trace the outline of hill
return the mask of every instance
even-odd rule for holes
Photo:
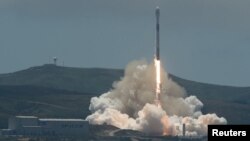
[[[4,74],[0,74],[0,128],[7,127],[7,118],[12,115],[35,115],[41,117],[85,118],[89,113],[88,108],[89,102],[91,97],[99,95],[111,89],[113,82],[119,80],[123,75],[123,70],[113,69],[87,68],[89,69],[81,68],[76,68],[64,67],[49,64],[41,66],[33,67],[28,69],[12,73]],[[229,123],[238,124],[250,124],[250,87],[239,87],[223,86],[201,83],[183,79],[170,74],[171,78],[187,90],[188,94],[196,95],[204,104],[203,113],[214,112],[221,116],[225,116]]]
[[[117,80],[123,75],[123,70],[109,69],[91,68],[93,69],[85,68],[76,68],[56,66],[52,64],[46,64],[42,66],[32,67],[28,69],[12,73],[4,74],[0,74],[0,85],[27,85],[47,87],[52,88],[59,89],[63,89],[71,91],[83,92],[96,93],[102,93],[108,90],[112,87],[112,83]]]

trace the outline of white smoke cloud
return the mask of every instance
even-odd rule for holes
[[[192,96],[186,97],[186,93],[185,89],[181,87],[169,78],[167,72],[162,69],[161,74],[162,85],[161,90],[160,101],[163,108],[159,108],[154,104],[155,94],[155,68],[153,63],[149,64],[144,60],[130,62],[125,70],[125,76],[119,81],[114,83],[112,90],[97,97],[92,97],[89,108],[92,113],[86,119],[92,124],[106,124],[115,126],[122,129],[127,129],[138,130],[149,134],[160,135],[182,135],[182,126],[184,122],[186,125],[186,135],[207,135],[207,124],[226,124],[227,122],[225,118],[219,117],[215,114],[211,114],[203,115],[201,111],[203,104],[196,96]]]

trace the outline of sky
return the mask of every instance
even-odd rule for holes
[[[58,64],[71,67],[96,68],[117,68],[124,69],[129,62],[140,59],[145,59],[150,63],[154,57],[155,35],[155,7],[159,6],[161,11],[160,24],[160,38],[161,58],[162,64],[167,71],[177,76],[187,79],[201,82],[224,85],[237,86],[250,86],[249,72],[250,72],[250,7],[250,0],[134,0],[0,0],[0,73],[6,73],[13,72],[35,66],[52,63],[54,55],[58,58]]]

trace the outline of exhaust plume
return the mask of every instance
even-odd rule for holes
[[[104,124],[112,125],[122,129],[128,129],[141,131],[148,134],[155,135],[182,135],[182,124],[186,124],[186,135],[196,135],[203,136],[207,134],[207,124],[226,124],[227,122],[225,118],[219,117],[215,114],[209,114],[203,115],[201,111],[203,104],[196,96],[189,96],[187,97],[185,89],[180,86],[169,78],[167,72],[162,68],[160,68],[161,91],[159,97],[160,107],[155,104],[155,97],[156,83],[157,79],[155,79],[156,70],[153,62],[149,64],[144,60],[137,61],[133,61],[127,65],[124,76],[120,81],[114,82],[112,90],[97,97],[93,97],[90,102],[89,110],[93,113],[86,118],[90,124],[97,124],[99,125]]]

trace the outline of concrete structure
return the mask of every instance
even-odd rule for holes
[[[187,136],[186,135],[186,125],[187,124],[183,123],[182,132],[183,130],[183,137]]]
[[[17,116],[13,117],[10,117],[9,120],[8,125],[8,129],[2,129],[1,132],[2,135],[19,135],[38,136],[85,136],[89,134],[89,125],[88,121],[81,119],[41,119],[37,117],[33,116]]]

